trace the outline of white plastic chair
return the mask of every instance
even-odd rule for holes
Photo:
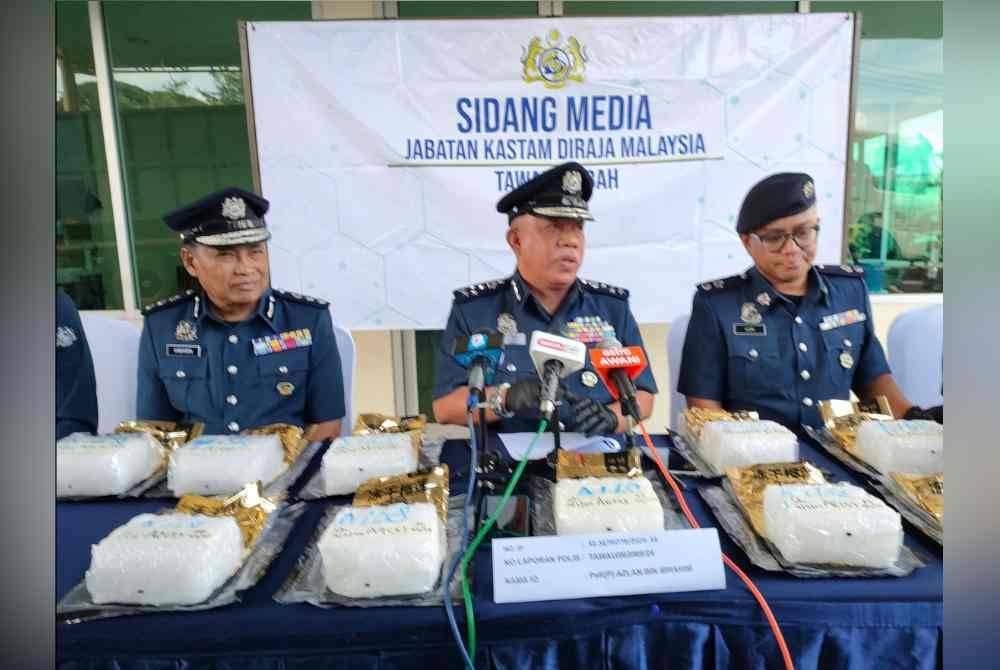
[[[350,331],[334,322],[333,327],[336,342],[341,360],[346,415],[342,421],[341,436],[350,436],[354,421],[353,408],[353,381],[356,371],[356,346]]]
[[[678,431],[679,418],[686,405],[686,398],[676,390],[679,378],[683,347],[690,315],[684,314],[676,319],[670,324],[667,335],[667,348],[670,385],[670,429]]]
[[[907,311],[897,317],[890,326],[887,337],[887,355],[896,383],[909,401],[924,408],[943,404],[942,386],[943,374],[943,305],[938,304]]]
[[[122,420],[136,419],[136,397],[138,358],[141,331],[130,322],[95,313],[83,312],[80,317],[94,363],[98,404],[98,432],[102,434],[110,433]]]

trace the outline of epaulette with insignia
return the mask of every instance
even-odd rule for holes
[[[859,265],[849,265],[845,264],[841,265],[826,264],[813,266],[820,272],[826,275],[854,277],[862,280],[864,276],[864,268]]]
[[[725,288],[736,284],[745,280],[747,276],[746,272],[738,274],[697,283],[697,289],[708,292]]]
[[[194,290],[189,289],[181,293],[176,294],[168,298],[163,299],[146,306],[141,312],[144,316],[149,314],[191,299],[195,294]]]
[[[497,293],[507,286],[510,278],[504,278],[475,284],[454,290],[453,295],[456,302],[465,302],[472,299]]]
[[[275,289],[272,288],[272,293],[281,298],[288,301],[320,308],[328,308],[329,302],[323,299],[288,291]]]
[[[629,295],[629,290],[601,282],[584,279],[580,279],[580,283],[587,288],[598,293],[622,299],[628,299]]]

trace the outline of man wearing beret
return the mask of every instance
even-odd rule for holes
[[[736,230],[755,265],[741,274],[700,284],[695,295],[684,346],[678,388],[690,407],[757,411],[762,419],[774,420],[801,434],[801,425],[822,426],[818,401],[830,399],[847,399],[852,389],[862,401],[885,395],[896,417],[942,419],[941,407],[925,411],[908,402],[895,383],[874,328],[871,307],[861,268],[844,265],[813,265],[820,228],[813,178],[803,173],[782,173],[769,176],[750,189],[739,212]]]
[[[540,330],[581,341],[592,347],[616,338],[623,346],[642,346],[642,338],[628,304],[628,290],[576,277],[585,251],[584,222],[594,220],[587,205],[593,190],[593,179],[582,165],[570,162],[541,173],[500,199],[496,209],[508,217],[507,241],[517,261],[513,276],[455,290],[454,300],[438,353],[433,408],[439,423],[466,424],[467,372],[456,362],[452,354],[456,338],[486,331],[502,332],[506,356],[496,375],[496,385],[485,391],[491,407],[486,419],[502,432],[536,430],[541,385],[527,348],[533,331]],[[586,367],[563,380],[564,399],[558,415],[566,430],[594,435],[621,432],[628,426],[619,406],[599,380],[588,359]],[[651,371],[647,368],[635,381],[640,412],[644,418],[650,416],[657,387]]]
[[[61,289],[57,289],[56,296],[56,438],[60,439],[75,432],[97,433],[98,425],[98,407],[95,371],[92,356],[77,308],[68,295]]]
[[[181,236],[180,256],[184,267],[200,286],[146,308],[139,360],[137,406],[139,419],[204,422],[206,434],[229,434],[278,422],[303,426],[316,424],[309,438],[316,441],[338,436],[345,409],[340,360],[327,301],[269,288],[268,232],[263,216],[270,205],[267,200],[238,188],[225,188],[164,216],[166,225]]]

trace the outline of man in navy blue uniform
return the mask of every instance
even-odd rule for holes
[[[487,393],[491,407],[486,417],[500,432],[531,431],[537,429],[540,382],[527,348],[533,331],[539,330],[575,339],[593,347],[608,339],[616,339],[624,346],[642,346],[641,334],[628,305],[628,290],[576,277],[585,251],[584,221],[594,220],[587,205],[593,190],[593,179],[582,165],[571,162],[552,168],[510,192],[497,203],[497,210],[508,216],[507,241],[516,258],[516,271],[509,277],[455,290],[454,300],[438,354],[433,408],[436,419],[442,423],[466,424],[467,373],[451,355],[457,338],[484,331],[500,331],[504,337],[505,359]],[[558,416],[567,430],[592,434],[609,434],[625,430],[627,424],[618,405],[600,381],[588,360],[585,368],[563,379],[564,400]],[[650,416],[657,387],[651,371],[647,368],[635,381],[642,418]]]
[[[200,287],[147,307],[140,349],[137,400],[139,419],[204,422],[206,434],[233,434],[245,429],[281,422],[302,426],[316,424],[309,439],[320,440],[338,436],[345,409],[340,360],[327,301],[270,288],[267,241],[271,237],[263,218],[269,201],[242,189],[227,188],[164,216],[165,223],[182,237],[181,260],[188,273],[196,278]]]
[[[684,344],[678,391],[687,397],[688,406],[758,411],[762,419],[774,420],[801,434],[801,425],[822,426],[818,401],[848,398],[852,389],[862,401],[885,395],[896,417],[942,419],[941,407],[924,410],[908,402],[895,383],[873,325],[871,307],[861,268],[844,265],[814,265],[819,228],[814,181],[805,173],[780,173],[765,178],[749,191],[738,214],[737,231],[755,266],[740,274],[698,285]]]
[[[56,297],[56,438],[60,439],[74,432],[96,433],[98,426],[98,408],[95,372],[92,357],[76,306],[65,292],[57,288]]]

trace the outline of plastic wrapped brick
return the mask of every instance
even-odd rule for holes
[[[120,495],[155,473],[163,465],[164,455],[162,445],[148,433],[98,435],[74,434],[57,441],[57,495],[61,497]]]
[[[556,483],[553,498],[553,503],[556,532],[561,535],[612,532],[654,532],[664,530],[664,515],[663,508],[648,479],[644,477],[588,477],[579,479],[561,479]]]
[[[243,558],[244,544],[238,524],[232,517],[214,517],[181,513],[165,514],[140,514],[116,529],[92,548],[91,565],[85,576],[85,583],[94,603],[110,603],[156,605],[182,605],[198,603],[206,600],[238,570]]]
[[[717,472],[722,472],[728,468],[741,468],[759,464],[789,462],[798,461],[798,440],[792,431],[773,421],[713,421],[704,423],[697,449],[703,459]]]
[[[933,421],[919,420],[901,420],[897,421],[864,421],[857,429],[855,447],[856,454],[881,473],[899,472],[912,474],[929,475],[944,472],[943,447],[943,426]]]
[[[435,505],[428,503],[398,503],[384,506],[346,507],[338,511],[318,542],[326,585],[332,593],[351,598],[369,598],[421,594],[433,590],[439,578],[447,547],[446,530]]]
[[[282,442],[277,434],[265,435],[202,436],[191,441],[171,454],[168,470],[168,488],[177,496],[192,493],[206,495],[233,493],[241,489],[249,482],[260,481],[266,484],[275,479],[286,467]]]
[[[321,467],[326,495],[341,495],[353,493],[361,483],[372,478],[405,474],[416,471],[418,464],[418,447],[414,440],[419,440],[419,433],[378,433],[337,438],[332,443],[323,458]]]
[[[765,534],[787,562],[799,564],[839,565],[875,568],[889,568],[895,564],[900,555],[903,537],[900,515],[878,499],[853,484],[812,484],[770,485],[765,488],[763,521]]]

